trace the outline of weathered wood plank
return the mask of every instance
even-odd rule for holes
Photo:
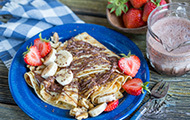
[[[106,14],[106,12],[107,0],[58,0],[63,3],[73,10],[76,13],[84,13],[82,14],[86,13],[86,14],[88,13],[89,14],[101,16],[105,16]]]
[[[24,113],[19,107],[14,105],[10,105],[2,104],[0,102],[0,119],[3,120],[32,120],[29,116]]]

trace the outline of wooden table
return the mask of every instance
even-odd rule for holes
[[[150,68],[150,89],[155,83],[155,82],[163,80],[169,82],[170,86],[168,94],[166,97],[164,110],[159,114],[157,115],[143,116],[142,115],[141,120],[153,119],[157,119],[162,120],[162,119],[171,120],[189,120],[190,118],[190,72],[183,76],[179,77],[170,77],[158,74],[152,67],[148,67]],[[111,26],[108,22],[106,16],[106,10],[107,0],[59,0],[69,7],[83,20],[87,23],[91,23],[106,26],[106,27],[114,29]],[[15,103],[9,90],[8,81],[8,70],[2,62],[1,60],[0,62],[0,119],[3,120],[7,120],[11,119],[18,120],[23,120],[21,119],[27,120],[32,119],[24,113]],[[128,38],[132,40],[140,49],[144,55],[145,57],[145,50],[146,46],[145,41],[146,37],[145,34],[140,35],[134,34],[125,34]],[[144,101],[148,98],[148,95],[146,95],[145,99],[142,103],[143,105]],[[182,0],[188,2],[190,3],[190,0]],[[132,115],[125,119],[129,119],[135,112]],[[174,0],[177,1],[179,0]]]

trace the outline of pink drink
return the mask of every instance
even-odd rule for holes
[[[157,41],[148,33],[147,34],[147,56],[149,59],[151,64],[158,72],[169,75],[177,76],[185,74],[188,71],[190,71],[190,45],[181,47],[169,52],[164,48],[162,44],[161,44]],[[190,21],[187,19],[182,18],[178,17],[165,17],[155,22],[151,27],[152,31],[162,40],[164,44],[166,44],[171,47],[174,47],[188,40],[190,40]]]

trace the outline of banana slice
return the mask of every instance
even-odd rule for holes
[[[69,66],[73,59],[73,57],[71,53],[69,51],[65,50],[61,50],[57,53],[57,57],[56,62],[57,63],[59,67],[65,67]]]
[[[55,49],[51,49],[50,53],[45,57],[44,64],[47,66],[51,63],[55,61],[56,57],[55,53],[56,55],[56,50]]]
[[[99,104],[105,102],[109,102],[115,100],[116,100],[116,98],[114,94],[110,94],[112,95],[108,95],[97,98],[97,103]]]
[[[46,79],[47,78],[50,76],[53,76],[56,72],[58,67],[56,63],[54,62],[53,62],[49,64],[42,72],[41,76]]]
[[[101,104],[100,104],[93,108],[87,113],[91,114],[89,115],[93,117],[97,116],[103,112],[107,106],[107,103],[103,103]]]
[[[63,85],[63,86],[68,84],[72,81],[73,77],[73,74],[71,70],[67,69],[62,69],[56,73],[56,80],[59,84]]]

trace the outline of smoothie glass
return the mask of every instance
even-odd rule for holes
[[[190,6],[184,3],[171,3],[164,5],[160,6],[153,10],[149,16],[148,21],[148,29],[146,37],[146,53],[152,67],[158,72],[162,74],[164,74],[172,76],[180,76],[184,74],[189,71],[190,71]]]

